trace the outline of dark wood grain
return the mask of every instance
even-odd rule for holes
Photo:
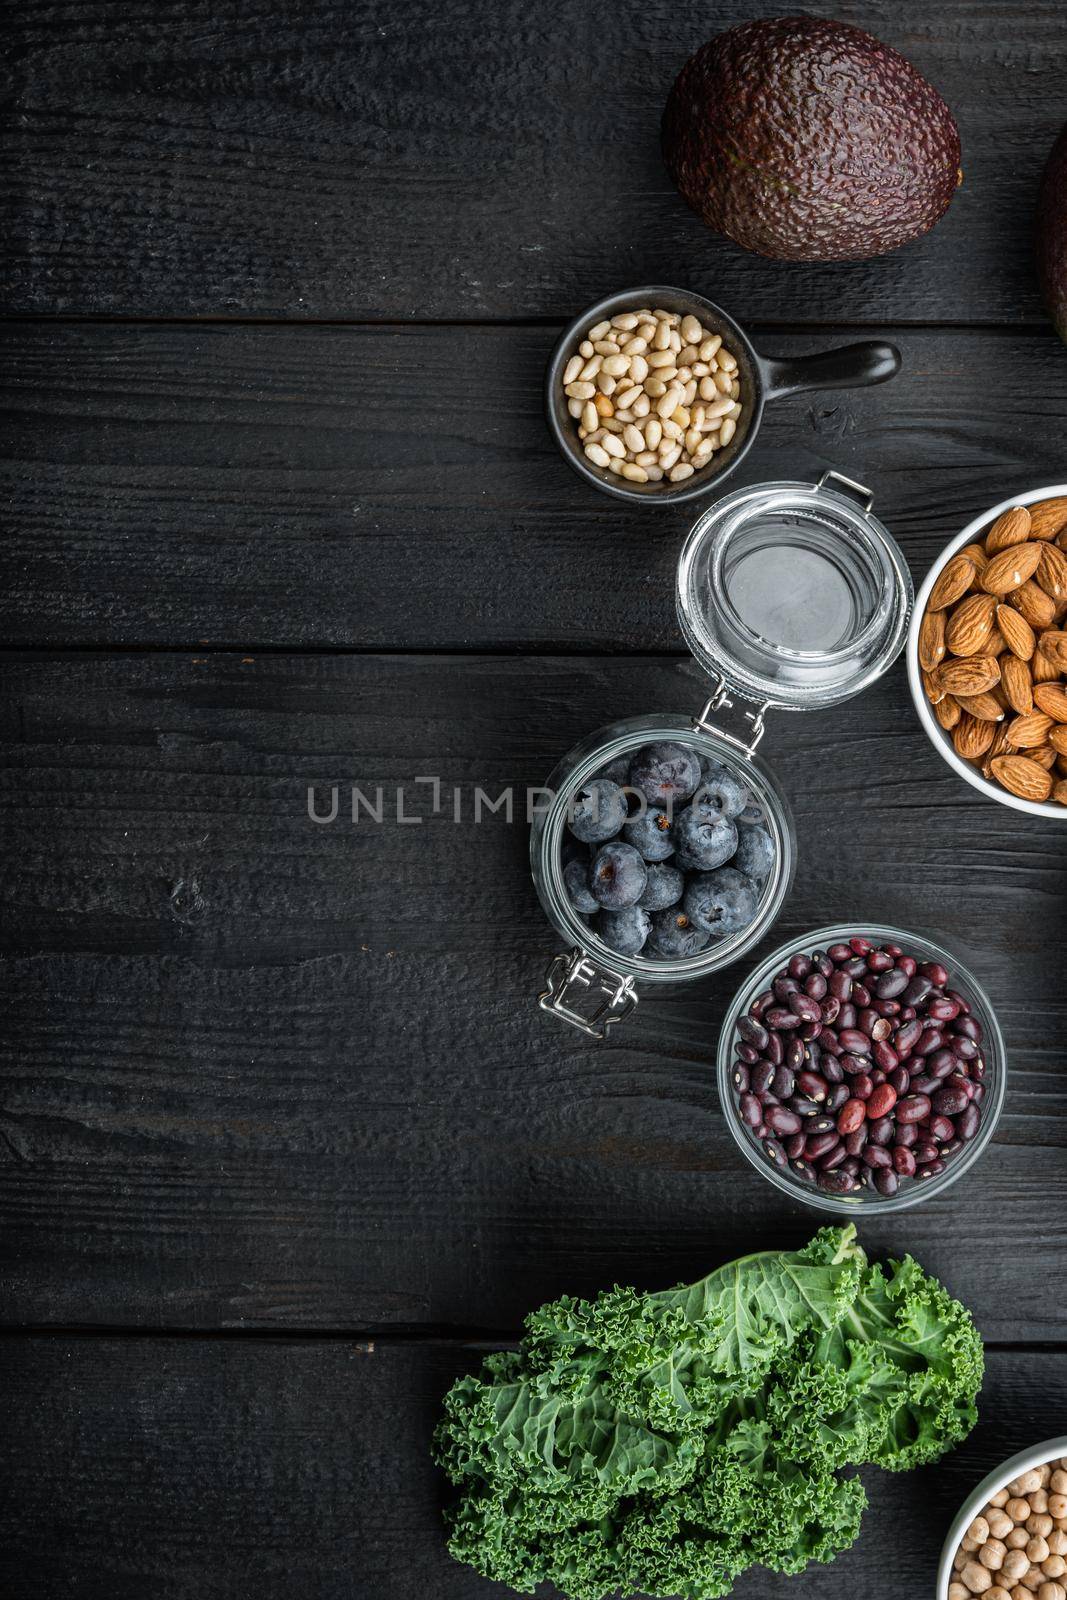
[[[835,0],[809,8],[867,28],[904,52],[945,95],[961,126],[965,181],[944,221],[927,238],[877,262],[801,267],[762,261],[707,232],[674,192],[659,157],[658,122],[667,90],[684,61],[712,32],[776,8],[753,0],[710,14],[658,0],[604,0],[563,8],[551,0],[508,0],[491,8],[417,0],[384,11],[374,0],[296,0],[280,7],[237,0],[174,0],[136,12],[115,0],[72,5],[21,0],[8,8],[4,111],[4,303],[15,312],[377,318],[562,316],[626,283],[682,281],[730,305],[742,316],[794,320],[1036,321],[1040,316],[1031,262],[1031,224],[1041,169],[1067,112],[1061,66],[1067,31],[1057,8],[1011,0],[977,16],[968,0],[929,6]]]
[[[0,637],[34,645],[213,644],[379,648],[676,649],[680,643],[673,613],[674,564],[694,510],[621,506],[578,479],[558,455],[542,417],[540,387],[554,329],[133,328],[8,326],[0,446],[6,527],[0,545]],[[829,464],[872,486],[880,513],[901,542],[918,578],[962,522],[1011,493],[1065,479],[1063,441],[1067,420],[1067,354],[1054,335],[918,334],[889,330],[902,346],[905,368],[893,382],[872,390],[799,397],[770,406],[758,446],[730,483],[816,476]],[[807,336],[765,335],[759,341],[771,353],[807,351],[849,339],[842,331]]]
[[[533,1001],[556,940],[529,881],[525,824],[498,817],[455,825],[449,811],[413,826],[395,823],[395,789],[404,785],[409,813],[429,813],[428,773],[461,787],[467,820],[475,790],[540,784],[570,743],[613,716],[700,705],[697,673],[668,660],[208,656],[12,657],[6,660],[3,923],[6,1020],[0,1141],[2,1313],[5,1322],[319,1328],[422,1323],[510,1328],[530,1305],[564,1290],[590,1292],[617,1279],[648,1284],[702,1275],[710,1258],[805,1238],[818,1220],[745,1169],[719,1116],[711,1069],[721,1013],[748,963],[667,996],[648,995],[611,1046],[594,1046],[539,1013]],[[917,728],[900,668],[858,702],[835,713],[775,718],[764,744],[797,813],[799,876],[774,941],[844,918],[875,918],[941,936],[985,981],[1009,1041],[1010,1097],[994,1146],[954,1191],[903,1218],[864,1228],[870,1242],[914,1247],[934,1269],[957,1272],[988,1334],[1051,1339],[1067,1332],[1060,1299],[1047,1293],[1064,1251],[1067,1114],[1060,1060],[1067,1019],[1061,973],[1067,867],[1058,830],[977,798],[940,763]],[[307,786],[384,788],[386,822],[319,826],[307,818]]]
[[[294,1593],[313,1600],[487,1600],[508,1592],[448,1558],[439,1515],[447,1487],[430,1460],[430,1437],[444,1391],[456,1376],[477,1366],[485,1350],[469,1346],[274,1343],[56,1338],[10,1342],[2,1348],[7,1423],[0,1444],[6,1491],[0,1506],[0,1578],[18,1599],[152,1600],[289,1600]],[[938,1466],[906,1474],[863,1473],[870,1502],[858,1543],[831,1565],[785,1581],[753,1569],[734,1589],[738,1600],[851,1600],[856,1595],[931,1594],[941,1544],[957,1507],[985,1473],[1015,1451],[1054,1434],[1067,1412],[1067,1356],[991,1353],[980,1408],[983,1419],[968,1441]]]

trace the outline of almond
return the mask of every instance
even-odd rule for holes
[[[1040,561],[1043,547],[1039,542],[1028,542],[1011,546],[993,557],[979,578],[980,586],[988,593],[995,595],[1005,594],[1018,588],[1034,575]]]
[[[1046,541],[1054,539],[1062,532],[1067,530],[1067,497],[1056,497],[1039,502],[1030,508],[1031,522],[1031,537],[1038,540]]]
[[[1044,746],[1034,749],[1027,750],[1028,758],[1035,761],[1047,771],[1051,771],[1057,758],[1057,754],[1054,748],[1050,746]]]
[[[985,692],[969,696],[957,693],[956,697],[962,709],[977,719],[997,723],[1004,718],[1004,709],[991,693]]]
[[[928,603],[928,610],[933,611],[943,610],[951,606],[964,595],[971,586],[976,576],[976,564],[963,554],[956,554],[945,566],[934,583]]]
[[[1002,722],[994,726],[994,736],[984,759],[980,764],[983,775],[988,781],[991,777],[991,761],[1007,751],[1006,737],[1007,723]]]
[[[1044,745],[1054,724],[1052,718],[1039,711],[1032,711],[1027,714],[1016,716],[1009,724],[1007,730],[1007,743],[1014,749],[1038,749]]]
[[[946,697],[946,691],[940,685],[936,676],[925,671],[921,671],[921,677],[925,694],[930,703],[935,706]]]
[[[1053,543],[1041,545],[1041,554],[1035,574],[1035,580],[1041,589],[1058,603],[1067,598],[1067,555]]]
[[[1047,656],[1037,649],[1029,664],[1035,684],[1052,682],[1059,683],[1061,674],[1058,666]]]
[[[1052,779],[1042,766],[1026,757],[1014,755],[1003,755],[994,759],[990,764],[993,777],[1010,792],[1020,798],[1043,803],[1049,796],[1052,788]]]
[[[974,594],[961,601],[949,618],[946,629],[946,642],[950,651],[956,656],[968,656],[981,653],[992,631],[996,608],[996,601],[992,595]]]
[[[1033,699],[1039,709],[1059,723],[1067,723],[1067,690],[1060,684],[1050,682],[1034,686]]]
[[[1027,622],[1035,629],[1047,628],[1055,617],[1056,603],[1036,584],[1031,581],[1027,581],[1008,595],[1009,603],[1021,613]]]
[[[1032,680],[1029,668],[1025,662],[1010,654],[1006,654],[1000,661],[1001,681],[1010,705],[1018,714],[1029,714],[1033,709],[1034,701]]]
[[[1054,726],[1049,735],[1049,741],[1060,757],[1067,759],[1067,728],[1060,726]]]
[[[1041,636],[1038,643],[1038,651],[1062,671],[1067,670],[1067,631],[1047,630]],[[950,684],[945,686],[951,688]]]
[[[977,573],[981,573],[988,563],[989,558],[983,545],[978,542],[964,547],[958,554],[963,557],[970,560],[975,567]]]
[[[996,607],[995,620],[996,626],[1002,634],[1009,649],[1022,660],[1030,660],[1036,646],[1036,640],[1033,629],[1023,616],[1012,606],[1002,603]]]
[[[950,731],[957,726],[963,714],[957,700],[951,695],[947,694],[934,705],[934,713],[938,722],[946,731]]]
[[[1065,526],[1056,537],[1054,542],[1059,549],[1067,550],[1067,526]]]
[[[1031,523],[1031,516],[1027,508],[1021,506],[1011,508],[1005,512],[994,522],[985,540],[985,548],[990,557],[1004,549],[1024,542],[1030,537]]]
[[[1002,634],[995,625],[983,649],[983,654],[998,658],[1005,653],[1007,646]]]
[[[945,660],[938,670],[937,677],[942,688],[951,694],[977,695],[991,689],[1000,682],[1001,672],[1000,665],[995,657],[979,655]]]
[[[1051,798],[1061,804],[1067,806],[1067,781],[1061,779],[1054,783]]]
[[[945,636],[947,620],[944,611],[927,611],[921,625],[918,644],[918,653],[920,665],[925,671],[932,672],[940,663],[946,654]]]
[[[953,745],[959,755],[966,760],[978,760],[989,748],[998,730],[997,723],[979,720],[967,713],[962,713],[953,733]]]

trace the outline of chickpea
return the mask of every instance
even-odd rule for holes
[[[1030,1538],[1025,1548],[1025,1552],[1031,1562],[1037,1565],[1047,1559],[1050,1552],[1046,1541],[1043,1536],[1036,1535]]]
[[[1005,1543],[1009,1549],[1020,1549],[1024,1548],[1030,1537],[1024,1527],[1015,1527],[1010,1534],[1005,1537]]]
[[[1028,1501],[1019,1497],[1014,1497],[1008,1501],[1005,1509],[1016,1524],[1023,1524],[1032,1512]]]
[[[982,1546],[989,1537],[990,1529],[986,1519],[983,1515],[979,1515],[974,1518],[967,1531],[967,1537],[973,1541],[975,1546]]]
[[[1067,1533],[1056,1529],[1047,1538],[1051,1554],[1067,1557]]]
[[[1024,1551],[1017,1549],[1009,1549],[1006,1555],[1001,1570],[1002,1576],[1006,1581],[1014,1584],[1018,1582],[1029,1567],[1029,1561]]]
[[[960,1542],[960,1548],[971,1555],[980,1548],[978,1541],[974,1539],[967,1533],[962,1538]]]
[[[1045,1538],[1053,1531],[1053,1519],[1045,1515],[1032,1514],[1027,1520],[1026,1525],[1027,1530],[1033,1535]]]
[[[1011,1600],[1010,1592],[998,1584],[994,1584],[986,1593],[985,1600]]]
[[[1067,1494],[1067,1472],[1062,1469],[1062,1460],[1060,1468],[1051,1474],[1050,1483],[1051,1490],[1058,1494]]]
[[[1041,1564],[1044,1575],[1049,1578],[1057,1579],[1062,1577],[1067,1570],[1067,1563],[1060,1554],[1052,1554]]]
[[[991,1571],[1000,1571],[1006,1555],[1006,1547],[1000,1539],[990,1538],[982,1547],[979,1553],[978,1559],[981,1564]]]
[[[1031,1600],[1030,1592],[1020,1583],[1013,1588],[1011,1592],[1011,1600]]]
[[[965,1565],[960,1574],[963,1583],[973,1596],[983,1594],[992,1586],[992,1578],[988,1570],[977,1562],[972,1560]]]
[[[1038,1567],[1030,1567],[1028,1571],[1020,1581],[1022,1587],[1032,1594],[1036,1593],[1044,1579]]]
[[[1046,1512],[1055,1519],[1061,1519],[1067,1516],[1067,1495],[1054,1493],[1047,1495]]]
[[[948,1593],[948,1600],[970,1600],[970,1592],[962,1582],[953,1582],[949,1584]]]
[[[1045,1489],[1041,1488],[1033,1492],[1028,1496],[1030,1503],[1032,1512],[1041,1514],[1047,1511],[1048,1495]]]
[[[1001,1540],[1012,1530],[1013,1524],[1010,1517],[1003,1510],[991,1509],[986,1516],[991,1536]]]
[[[990,1507],[997,1509],[1004,1507],[1010,1497],[1009,1492],[1006,1488],[999,1491],[996,1495],[992,1496],[989,1502]]]
[[[1032,1490],[1036,1490],[1042,1486],[1042,1478],[1039,1470],[1031,1469],[1011,1481],[1009,1487],[1013,1494],[1019,1496],[1025,1496]]]
[[[1037,1592],[1038,1600],[1067,1600],[1067,1592],[1062,1585],[1053,1581],[1048,1581],[1041,1584]]]

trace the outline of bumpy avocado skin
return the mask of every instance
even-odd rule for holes
[[[1038,204],[1038,271],[1044,301],[1060,337],[1067,343],[1067,125],[1054,146],[1043,177]]]
[[[856,27],[809,17],[786,17],[742,24],[709,41],[685,64],[672,89],[663,115],[662,140],[667,168],[685,199],[708,225],[753,252],[774,258],[807,261],[860,260],[885,253],[925,233],[946,212],[960,179],[960,139],[953,117],[938,93],[902,55]]]

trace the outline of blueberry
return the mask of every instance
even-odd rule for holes
[[[647,867],[639,852],[630,845],[614,839],[602,847],[595,857],[590,870],[590,889],[600,906],[610,910],[619,910],[636,904],[647,884]]]
[[[630,906],[620,910],[602,910],[598,919],[597,930],[602,941],[612,950],[623,955],[636,955],[645,944],[651,925],[651,919],[646,911],[636,906]]]
[[[589,890],[589,861],[576,858],[568,862],[564,868],[563,875],[569,899],[576,910],[586,916],[599,910],[599,905]]]
[[[637,849],[646,861],[662,861],[672,853],[675,847],[670,814],[659,807],[651,807],[641,815],[637,815],[625,824],[622,830],[622,837]]]
[[[626,799],[619,786],[608,779],[594,778],[582,785],[572,797],[569,809],[569,827],[575,837],[584,842],[598,843],[616,837],[628,815]]]
[[[686,914],[676,906],[652,913],[651,922],[652,926],[647,940],[647,948],[649,952],[662,957],[681,958],[695,955],[704,949],[709,942],[709,935],[693,925]]]
[[[684,909],[692,924],[710,934],[722,937],[739,932],[749,925],[755,917],[759,896],[755,885],[745,874],[732,867],[724,867],[712,872],[695,874],[689,879],[684,896]]]
[[[694,752],[679,743],[661,742],[641,748],[633,758],[630,769],[630,784],[654,804],[670,805],[689,798],[698,787],[700,780],[699,762]]]
[[[737,847],[737,831],[733,822],[716,810],[706,810],[696,802],[681,813],[675,821],[673,832],[675,840],[677,865],[685,870],[709,870],[720,866],[732,857]]]
[[[750,791],[725,766],[703,777],[701,783],[694,797],[694,803],[705,809],[712,809],[731,819],[738,817],[745,809],[751,798]]]
[[[658,863],[651,863],[647,870],[648,875],[646,887],[637,904],[647,911],[658,911],[676,904],[681,900],[686,882],[683,873],[670,864]]]
[[[607,778],[621,787],[625,787],[629,782],[629,772],[632,756],[628,753],[617,757],[605,766],[598,775],[603,778]]]
[[[745,823],[739,818],[737,823],[738,843],[733,865],[753,880],[761,882],[767,878],[773,868],[775,860],[775,847],[770,835],[761,822]]]

